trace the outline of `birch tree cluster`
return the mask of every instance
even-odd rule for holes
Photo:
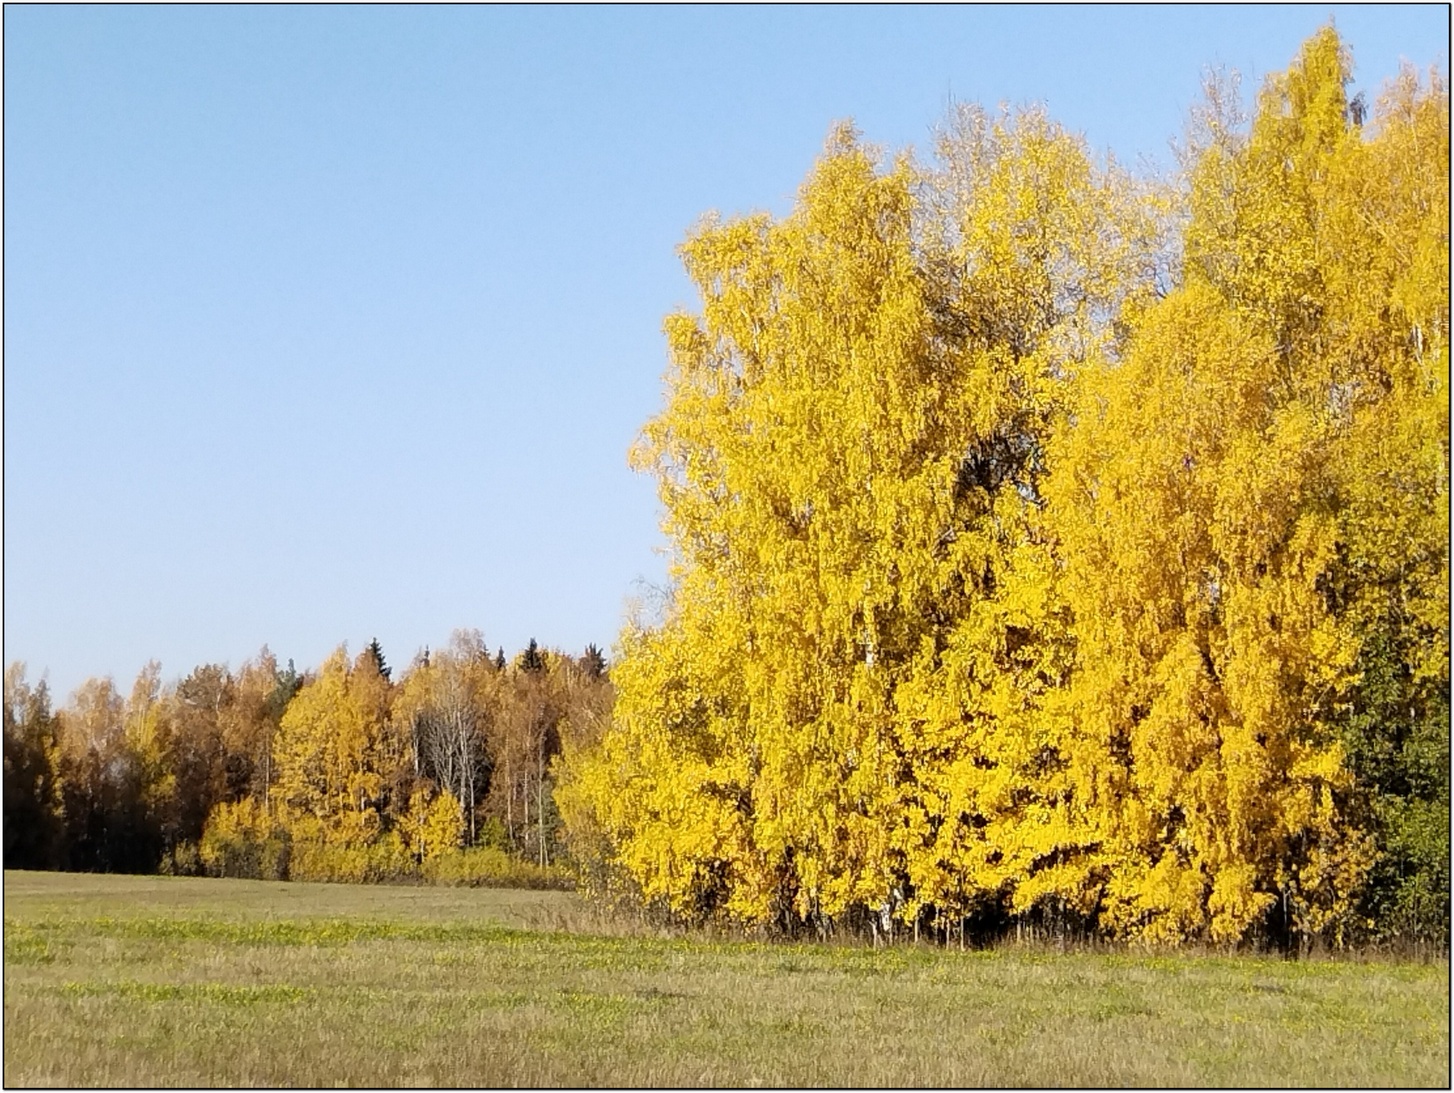
[[[666,319],[665,408],[645,428],[632,458],[657,480],[673,555],[672,594],[663,619],[626,628],[614,670],[615,716],[599,742],[568,752],[556,797],[589,884],[689,921],[717,920],[786,931],[909,930],[950,938],[1017,927],[1167,942],[1330,944],[1395,936],[1447,943],[1449,879],[1449,109],[1444,78],[1405,71],[1371,107],[1347,96],[1352,60],[1330,27],[1259,91],[1250,121],[1238,117],[1236,88],[1213,80],[1182,145],[1178,178],[1144,179],[1090,149],[1040,109],[955,108],[928,163],[883,156],[839,126],[786,217],[707,218],[680,248],[702,308]]]

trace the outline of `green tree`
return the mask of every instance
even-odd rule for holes
[[[391,670],[386,664],[380,643],[375,637],[366,648],[366,652],[372,659],[376,673],[387,681],[391,679]]]
[[[534,673],[542,671],[546,666],[535,639],[531,638],[526,648],[519,656],[518,663],[521,671]]]

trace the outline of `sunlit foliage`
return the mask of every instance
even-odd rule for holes
[[[159,664],[148,664],[124,701],[110,679],[89,680],[54,714],[45,683],[28,685],[23,665],[11,665],[5,683],[6,867],[209,874],[222,876],[351,881],[420,880],[450,884],[569,885],[559,865],[562,833],[552,794],[562,745],[587,746],[599,735],[612,699],[604,658],[593,645],[579,658],[531,645],[516,669],[499,666],[475,631],[461,631],[442,652],[423,652],[395,683],[376,641],[351,660],[342,647],[314,673],[281,668],[267,648],[234,673],[219,664],[202,665],[172,685],[163,683]]]
[[[1345,97],[1349,59],[1331,28],[1311,38],[1290,70],[1269,80],[1246,132],[1214,92],[1192,137],[1181,189],[1139,183],[1038,112],[955,111],[929,169],[902,157],[887,166],[847,128],[836,129],[789,216],[705,221],[681,249],[703,309],[669,317],[666,407],[644,430],[634,463],[656,476],[675,553],[671,600],[659,625],[633,624],[623,636],[613,725],[596,750],[571,754],[558,796],[580,855],[601,863],[590,876],[684,917],[827,927],[842,919],[945,928],[971,918],[1065,924],[1148,940],[1349,937],[1369,928],[1369,873],[1394,852],[1419,859],[1423,912],[1440,876],[1425,832],[1447,817],[1448,409],[1447,93],[1406,74],[1369,117]]]

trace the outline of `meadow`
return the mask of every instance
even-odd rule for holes
[[[1018,947],[966,952],[930,947],[764,943],[669,935],[601,918],[565,892],[336,885],[185,878],[6,872],[4,876],[4,1085],[131,1086],[769,1085],[884,1086],[1448,1086],[1449,1078],[1449,964],[1134,952],[1057,952]]]

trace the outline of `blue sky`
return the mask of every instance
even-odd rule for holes
[[[355,651],[376,635],[394,665],[467,626],[511,652],[531,638],[572,651],[614,642],[628,597],[665,576],[653,482],[626,469],[626,448],[661,401],[663,315],[695,304],[674,249],[707,210],[785,212],[834,120],[852,116],[871,142],[924,149],[949,100],[1040,102],[1099,149],[1165,163],[1208,64],[1239,68],[1250,91],[1332,15],[1355,54],[1357,87],[1375,91],[1403,59],[1447,70],[1448,9],[1442,6],[1136,7],[5,7],[4,15],[4,660],[22,660],[62,698],[87,676],[112,674],[123,688],[150,657],[173,679],[210,660],[237,665],[262,645],[311,667],[343,640]]]

